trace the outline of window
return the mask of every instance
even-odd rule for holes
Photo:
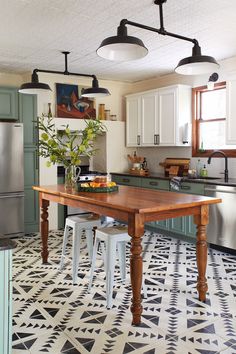
[[[212,151],[217,149],[225,152],[229,156],[236,156],[236,145],[226,145],[225,139],[226,117],[226,82],[215,84],[214,90],[208,90],[206,86],[198,87],[193,89],[193,123],[192,150],[192,156],[199,157],[208,157]]]

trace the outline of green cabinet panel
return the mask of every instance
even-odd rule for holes
[[[18,120],[18,95],[17,88],[4,87],[0,87],[0,119],[3,120]]]
[[[169,219],[165,219],[167,220],[156,221],[155,224],[156,227],[163,230],[169,230]]]
[[[185,219],[185,217],[180,217],[176,218],[173,218],[169,220],[169,229],[170,231],[182,234],[185,234],[186,230]]]
[[[0,282],[0,354],[11,354],[12,342],[12,285],[11,281],[12,275],[11,277],[12,257],[12,250],[4,250],[0,252],[0,267],[1,271]]]
[[[142,178],[141,181],[141,186],[145,188],[155,189],[162,190],[169,190],[169,180],[156,179],[148,178]]]
[[[25,197],[24,201],[25,221],[25,233],[38,232],[39,230],[39,202],[38,193],[32,190],[32,186],[39,184],[39,161],[37,141],[38,141],[38,134],[36,129],[37,113],[37,96],[35,95],[19,94],[19,117],[20,121],[24,124],[24,183]]]
[[[116,175],[112,174],[112,181],[116,182],[117,184],[124,185],[136,186],[141,187],[141,179],[140,177],[126,176]]]
[[[200,195],[204,195],[204,184],[200,183],[183,182],[181,184],[179,192],[181,193],[194,194]]]
[[[193,216],[192,215],[190,216],[186,216],[186,235],[191,237],[196,238],[196,225],[195,225],[193,220]]]
[[[38,132],[36,128],[37,112],[37,99],[35,95],[21,94],[20,93],[19,100],[19,118],[22,123],[24,123],[24,145],[25,147],[30,146],[34,146],[37,144],[38,136]]]

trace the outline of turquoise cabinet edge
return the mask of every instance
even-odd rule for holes
[[[193,216],[184,216],[186,217],[181,217],[151,222],[146,224],[146,227],[152,230],[170,231],[173,235],[175,234],[189,237],[194,240],[196,239],[196,227],[193,221]],[[112,180],[118,184],[138,186],[146,188],[156,189],[163,190],[170,190],[169,180],[157,179],[150,179],[146,177],[136,177],[124,175],[125,176],[112,174]],[[189,182],[184,182],[181,186],[180,192],[193,194],[204,195],[204,184],[197,184]],[[176,192],[175,190],[171,192]],[[128,183],[124,182],[128,181]]]
[[[18,89],[13,87],[0,87],[0,119],[2,120],[6,120],[17,121],[18,119]]]
[[[12,250],[5,250],[0,252],[0,267],[1,271],[0,284],[0,354],[10,354],[12,346],[12,283],[11,281],[12,277],[11,273],[12,263]]]

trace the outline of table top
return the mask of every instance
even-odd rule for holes
[[[60,197],[63,205],[63,198],[67,198],[99,206],[104,206],[130,213],[140,213],[138,214],[157,212],[195,207],[205,205],[220,203],[222,199],[196,195],[170,192],[168,191],[156,190],[137,187],[123,186],[119,186],[119,190],[117,192],[105,193],[79,192],[69,192],[64,189],[64,185],[58,184],[59,185],[39,186],[33,186],[33,189],[39,192],[50,195]]]

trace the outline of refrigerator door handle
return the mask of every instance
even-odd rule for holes
[[[12,198],[23,197],[24,197],[24,194],[20,193],[10,193],[12,194],[4,195],[0,195],[0,199]]]

